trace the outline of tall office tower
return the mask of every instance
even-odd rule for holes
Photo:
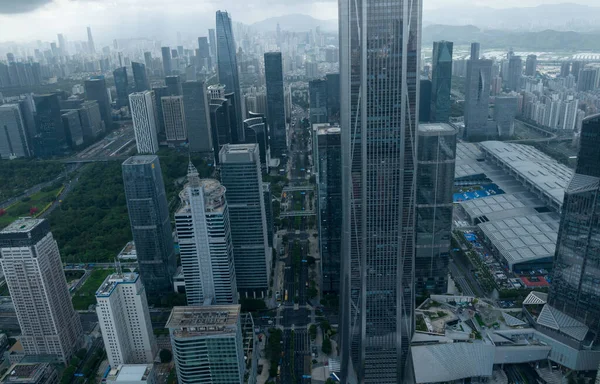
[[[194,65],[187,65],[185,69],[185,73],[186,81],[197,81],[196,66]]]
[[[230,229],[229,212],[225,195],[225,189],[217,180],[209,179],[200,180],[198,172],[190,161],[188,168],[188,182],[180,194],[181,206],[175,214],[175,223],[179,242],[181,263],[185,282],[187,301],[188,305],[237,304],[237,297],[232,238]]]
[[[520,91],[520,82],[522,74],[523,69],[522,60],[520,56],[512,56],[509,61],[508,78],[507,85],[508,83],[508,88],[512,91]]]
[[[66,43],[66,41],[63,34],[59,34],[57,35],[58,39],[59,47],[61,55],[68,55],[68,51]]]
[[[479,60],[480,58],[480,43],[479,43],[476,42],[471,44],[471,49],[470,60]]]
[[[87,29],[88,47],[89,53],[93,54],[96,53],[94,41],[92,35],[91,29],[88,25]]]
[[[432,83],[431,104],[430,108],[431,112],[430,119],[431,122],[440,122],[444,123],[449,121],[451,110],[451,102],[450,98],[452,78],[452,65],[453,43],[446,41],[434,42],[432,64]],[[427,108],[427,105],[420,104],[420,109]]]
[[[79,109],[78,109],[82,127],[82,131],[84,143],[92,143],[98,136],[104,132],[105,128],[104,124],[102,120],[99,106],[96,101],[87,101],[82,103]]]
[[[560,76],[564,78],[566,78],[570,73],[570,67],[571,63],[567,61],[568,62],[565,62],[561,63],[561,69]]]
[[[169,215],[169,211],[159,159],[154,155],[146,155],[144,156],[134,156],[125,161],[122,165],[124,183],[131,228],[136,249],[140,275],[144,286],[149,295],[161,295],[172,291],[172,278],[176,271],[176,259]]]
[[[432,81],[425,76],[421,76],[420,81],[420,86],[419,105],[423,107],[419,107],[419,122],[431,122],[431,117],[432,91]]]
[[[217,49],[216,38],[215,29],[210,29],[208,30],[209,34],[210,52],[212,57],[215,58],[216,58],[217,54]]]
[[[227,143],[231,143],[231,130],[229,101],[226,99],[212,99],[210,102],[210,119],[211,135],[215,160],[218,165],[218,156],[221,146]]]
[[[575,77],[575,81],[578,82],[579,80],[579,76],[580,70],[584,68],[585,67],[585,63],[580,61],[573,61],[571,65],[571,75],[572,73]]]
[[[187,133],[184,109],[183,96],[169,96],[161,98],[161,102],[165,125],[165,130],[167,141],[170,144],[175,145],[183,143],[187,140]]]
[[[498,96],[495,98],[494,117],[500,138],[505,139],[512,137],[514,134],[515,120],[518,110],[518,96],[506,96]]]
[[[311,124],[320,124],[329,122],[328,116],[327,95],[327,81],[323,79],[309,80],[309,115]]]
[[[198,60],[199,68],[204,68],[208,71],[210,71],[212,67],[209,42],[207,37],[198,37],[198,41],[199,51]]]
[[[328,119],[329,123],[339,123],[340,99],[340,76],[338,72],[334,74],[326,74],[327,86],[327,97]]]
[[[161,47],[162,58],[163,64],[163,70],[164,76],[168,76],[172,74],[171,50],[170,47]]]
[[[84,143],[82,126],[81,121],[78,110],[70,109],[72,110],[61,110],[61,116],[63,124],[65,131],[66,139],[69,146],[73,149],[79,147]]]
[[[153,94],[152,91],[131,93],[129,97],[131,109],[131,114],[138,154],[152,154],[158,152],[159,147],[157,133]]]
[[[128,105],[128,84],[127,71],[126,67],[121,67],[114,70],[113,73],[115,84],[117,96],[117,107],[120,108]]]
[[[157,120],[157,132],[164,133],[164,120],[161,102],[162,97],[169,96],[168,90],[166,86],[161,86],[157,87],[152,87],[152,91],[154,95],[155,115]]]
[[[61,362],[67,364],[82,342],[83,332],[78,313],[74,311],[60,257],[58,246],[52,235],[48,221],[41,219],[21,218],[0,231],[0,263],[15,309],[21,332],[19,339],[23,346],[25,355],[56,355]]]
[[[273,245],[274,227],[273,209],[272,200],[271,183],[263,183],[263,198],[265,202],[265,210],[267,229],[267,234],[268,244],[271,249]]]
[[[132,69],[135,86],[135,92],[141,92],[145,91],[150,90],[150,86],[148,80],[146,71],[146,67],[143,63],[131,62]]]
[[[213,141],[211,133],[210,116],[210,112],[205,83],[201,81],[187,81],[182,84],[182,91],[183,97],[185,118],[189,145],[189,150],[192,152],[211,153],[213,150]]]
[[[102,77],[97,78],[92,78],[84,81],[85,95],[85,99],[89,101],[93,100],[97,101],[100,109],[101,116],[107,131],[111,130],[112,126],[111,105],[105,79]]]
[[[264,54],[265,68],[265,79],[267,91],[267,119],[271,137],[270,144],[273,157],[279,157],[287,151],[286,123],[285,114],[284,89],[283,82],[282,59],[281,52],[269,52]]]
[[[597,68],[584,68],[579,71],[579,74],[577,84],[577,91],[582,92],[590,91],[596,89],[596,84],[598,73]]]
[[[596,335],[600,330],[600,290],[597,283],[600,278],[600,269],[598,269],[600,254],[596,248],[600,235],[600,163],[598,154],[600,125],[600,115],[595,115],[584,119],[581,130],[579,154],[574,176],[565,191],[553,270],[553,276],[549,299],[551,305],[589,326]]]
[[[478,139],[491,138],[496,136],[496,131],[494,125],[488,123],[490,94],[491,88],[491,71],[493,62],[490,60],[467,60],[467,75],[465,85],[465,99],[464,110],[465,132],[465,138],[474,140]]]
[[[221,168],[221,180],[226,189],[226,198],[229,206],[231,229],[233,241],[235,268],[238,291],[242,294],[263,296],[268,289],[271,265],[271,252],[268,245],[265,206],[260,163],[259,148],[257,144],[239,144],[235,145],[225,144],[219,153]]]
[[[9,68],[5,63],[1,62],[0,63],[0,86],[4,87],[8,87],[11,85],[11,81],[9,73]]]
[[[319,252],[321,256],[322,276],[322,290],[324,294],[330,293],[339,294],[340,290],[340,276],[342,233],[342,177],[341,154],[341,129],[337,127],[331,127],[326,124],[313,126],[314,132],[313,152],[316,168],[318,223],[319,235]]]
[[[144,53],[144,61],[146,68],[152,72],[153,68],[153,67],[152,53],[148,51],[145,52]]]
[[[533,54],[531,54],[527,56],[525,70],[525,76],[535,76],[537,71],[537,55]]]
[[[432,293],[442,294],[447,292],[449,254],[451,246],[451,237],[453,206],[453,195],[456,149],[457,133],[449,124],[420,124],[418,131],[417,169],[416,246],[415,269],[415,287],[419,296],[426,296]]]
[[[43,95],[38,95],[34,96],[36,114],[35,115],[36,136],[33,139],[34,154],[38,157],[45,158],[63,154],[67,148],[66,135],[60,111],[60,105],[58,93]]]
[[[6,104],[0,106],[0,159],[11,159],[31,156],[31,152],[27,132],[22,114],[18,104]]]
[[[165,84],[167,88],[167,92],[169,96],[178,96],[182,95],[182,85],[180,76],[176,75],[174,76],[166,76],[165,79]]]
[[[246,144],[251,144],[253,143],[258,144],[260,153],[260,161],[263,172],[267,172],[268,168],[268,161],[270,157],[270,152],[268,140],[268,130],[267,121],[263,114],[250,113],[250,117],[244,121],[245,130]]]
[[[114,368],[122,364],[135,364],[152,363],[157,353],[157,346],[152,326],[145,290],[138,273],[130,272],[125,273],[120,272],[108,275],[96,292],[96,311],[109,363]]]
[[[421,14],[422,4],[417,0],[394,0],[383,3],[365,0],[341,0],[340,5],[340,79],[342,143],[342,253],[341,272],[341,383],[397,383],[403,381],[407,372],[407,359],[414,326],[414,252],[416,144],[419,87]]]
[[[235,122],[237,130],[235,131],[236,136],[232,138],[234,143],[243,143],[244,139],[242,122],[243,118],[241,106],[241,94],[237,62],[236,49],[232,28],[231,19],[227,12],[217,11],[216,16],[217,61],[219,82],[225,86],[228,93],[234,93],[236,118]]]
[[[244,374],[245,366],[241,325],[241,307],[237,305],[216,305],[214,306],[198,306],[174,307],[165,327],[169,329],[174,361],[179,383],[184,384],[244,383]]]

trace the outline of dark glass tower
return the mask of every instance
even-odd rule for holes
[[[431,105],[431,122],[448,122],[451,110],[451,103],[450,98],[452,78],[452,65],[453,43],[446,41],[434,42],[432,64],[432,82]],[[421,104],[420,108],[426,108],[427,106]]]
[[[549,303],[553,306],[578,320],[587,324],[596,333],[600,332],[600,150],[600,114],[585,119],[582,124],[579,156],[575,173],[565,192],[557,243]]]
[[[525,75],[528,76],[535,76],[537,71],[537,55],[533,54],[527,56],[526,63]]]
[[[283,80],[282,59],[281,52],[269,52],[264,54],[265,68],[265,77],[267,93],[267,118],[271,140],[271,149],[273,157],[280,157],[282,153],[287,152],[286,126],[284,92]]]
[[[339,123],[340,117],[339,115],[340,111],[340,76],[338,72],[333,74],[326,74],[327,86],[327,97],[328,119],[329,123]]]
[[[215,155],[215,160],[218,164],[218,156],[221,146],[228,143],[231,143],[231,131],[230,112],[229,101],[226,99],[222,99],[212,99],[210,102],[210,111],[211,133],[213,146],[213,150]]]
[[[465,95],[464,114],[465,130],[464,134],[467,139],[485,139],[496,136],[496,132],[495,125],[488,123],[490,94],[491,90],[491,75],[493,62],[490,60],[481,60],[478,58],[479,52],[479,43],[472,43],[472,59],[467,61],[467,74],[465,84]]]
[[[166,294],[173,290],[172,279],[176,271],[177,266],[168,206],[160,164],[158,157],[154,155],[131,157],[122,164],[123,177],[126,197],[132,233],[136,248],[140,276],[149,296]]]
[[[165,79],[165,84],[167,88],[167,92],[169,96],[181,96],[182,94],[182,85],[180,76],[176,75],[174,76],[166,76]]]
[[[368,0],[340,0],[340,79],[342,146],[342,197],[343,203],[342,236],[340,341],[341,363],[341,382],[391,384],[403,382],[410,371],[408,361],[410,343],[414,330],[414,258],[416,186],[416,145],[419,87],[421,12],[422,5],[420,0],[389,0],[384,2]]]
[[[143,63],[131,62],[132,69],[135,86],[135,92],[142,92],[146,90],[150,90],[149,84],[146,71],[146,67]]]
[[[170,47],[162,47],[161,50],[162,55],[163,67],[164,76],[168,76],[172,74],[171,52],[171,51]]]
[[[216,57],[217,51],[216,42],[216,38],[215,29],[210,29],[208,30],[209,34],[210,51],[212,58]]]
[[[241,94],[237,61],[235,40],[233,35],[231,19],[227,12],[217,11],[216,16],[217,59],[218,73],[219,82],[225,86],[226,92],[235,94],[235,98],[237,137],[239,143],[244,142],[244,136],[242,120],[241,103]]]
[[[210,121],[210,112],[206,88],[204,82],[198,81],[187,81],[182,84],[183,100],[189,147],[190,152],[212,153],[213,149]]]
[[[523,70],[522,58],[519,56],[512,56],[509,61],[508,78],[508,88],[512,91],[520,91],[520,81],[522,76]]]
[[[121,67],[114,70],[113,73],[115,84],[117,96],[117,107],[120,108],[128,105],[128,83],[127,72],[126,67]]]
[[[327,94],[327,81],[323,79],[309,80],[309,108],[310,124],[316,124],[326,123],[329,121],[328,117]]]
[[[244,120],[246,143],[251,144],[253,143],[258,144],[260,153],[260,160],[263,171],[266,171],[268,166],[267,161],[268,141],[267,122],[263,114],[251,113],[248,119]],[[272,238],[269,243],[272,247]]]
[[[199,53],[198,57],[199,61],[198,64],[200,69],[204,67],[208,70],[212,69],[212,64],[211,59],[209,43],[207,37],[198,37],[198,44],[199,48],[198,53]]]
[[[86,100],[93,100],[97,101],[100,109],[100,113],[106,129],[108,132],[112,126],[111,106],[104,77],[100,77],[96,78],[92,78],[84,82],[85,92],[85,96]]]
[[[38,95],[34,97],[36,112],[35,116],[36,134],[33,141],[33,145],[36,156],[43,158],[63,154],[67,145],[67,139],[61,115],[60,104],[58,94],[49,94],[45,95]]]

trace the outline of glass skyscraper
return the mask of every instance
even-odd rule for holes
[[[451,110],[451,102],[450,98],[452,77],[452,65],[453,43],[446,41],[434,42],[432,64],[432,87],[431,110],[430,122],[448,122]],[[420,108],[427,108],[427,105],[421,105]]]
[[[283,78],[282,59],[281,52],[268,52],[264,54],[265,68],[265,79],[267,91],[267,119],[271,138],[270,145],[273,157],[280,157],[282,153],[287,152],[286,126],[284,93]]]
[[[467,73],[465,85],[465,102],[464,106],[465,138],[474,140],[481,139],[485,139],[497,136],[495,125],[488,122],[489,112],[490,89],[492,66],[492,60],[479,60],[479,43],[472,43],[472,55],[471,59],[467,61]]]
[[[114,70],[113,73],[115,84],[116,91],[117,95],[117,106],[118,108],[129,105],[128,92],[128,83],[127,72],[126,67],[121,67]]]
[[[236,47],[232,30],[232,24],[231,19],[227,12],[217,11],[216,16],[217,59],[218,73],[219,82],[224,85],[227,93],[234,93],[236,113],[236,131],[237,137],[234,137],[234,143],[240,143],[244,142],[244,136],[242,120],[243,120],[241,109],[241,94],[236,52]]]
[[[341,361],[341,383],[402,383],[408,372],[409,345],[414,331],[414,259],[416,180],[416,143],[419,90],[421,4],[420,0],[340,0],[340,77],[342,148],[342,193],[343,209],[342,234],[340,343]]]
[[[565,191],[553,270],[553,277],[549,299],[551,305],[580,321],[585,323],[596,332],[600,332],[600,153],[598,149],[600,145],[600,114],[584,119],[581,131],[580,148],[576,171],[569,185]]]
[[[150,88],[146,72],[146,67],[143,63],[131,62],[132,69],[135,86],[135,92],[142,92],[146,90],[150,90]]]

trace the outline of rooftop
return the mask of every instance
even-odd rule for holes
[[[180,307],[174,307],[165,327],[177,332],[179,336],[209,335],[220,334],[235,333],[240,317],[241,305],[215,305],[213,306],[191,307],[190,306]]]
[[[124,365],[120,365],[110,370],[107,376],[108,380],[116,382],[127,382],[142,381],[147,379],[149,375],[153,368],[152,364],[128,364]]]
[[[456,130],[450,125],[446,123],[430,123],[428,124],[419,124],[418,129],[419,133],[440,134],[455,134]]]
[[[493,195],[483,198],[465,201],[460,203],[461,208],[465,211],[472,220],[485,216],[488,221],[498,220],[527,215],[534,215],[538,213],[534,208],[546,206],[542,202],[529,193],[516,193],[514,194],[507,194]]]
[[[109,297],[112,293],[115,288],[120,284],[129,284],[134,283],[138,280],[139,276],[136,272],[131,272],[122,274],[116,273],[109,275],[104,281],[99,288],[96,293],[96,297]]]
[[[15,221],[3,229],[0,233],[6,234],[23,233],[27,233],[29,232],[38,225],[44,221],[43,219],[24,218],[20,218]]]
[[[50,368],[48,363],[22,363],[18,364],[13,364],[8,370],[2,379],[2,383],[24,383],[41,382],[42,376],[46,371],[46,370]]]
[[[457,142],[456,159],[455,178],[459,178],[486,174],[478,161],[484,159],[484,155],[479,149],[476,144],[471,143]]]
[[[131,157],[124,161],[123,165],[133,165],[146,164],[150,164],[154,162],[157,158],[157,156],[155,155],[137,155]]]

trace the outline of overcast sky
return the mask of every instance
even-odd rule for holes
[[[0,0],[0,41],[29,41],[38,39],[49,41],[56,40],[56,33],[65,33],[70,40],[84,40],[86,36],[85,26],[91,26],[96,40],[102,44],[106,44],[116,37],[146,37],[174,40],[178,29],[184,34],[188,33],[198,35],[194,30],[203,31],[214,26],[214,12],[218,9],[228,10],[236,22],[252,23],[273,16],[295,13],[307,14],[320,19],[337,19],[337,0]],[[462,7],[468,6],[523,7],[554,3],[563,3],[567,0],[423,0],[425,10],[451,6]],[[598,0],[575,0],[576,3],[587,5],[598,5]]]

